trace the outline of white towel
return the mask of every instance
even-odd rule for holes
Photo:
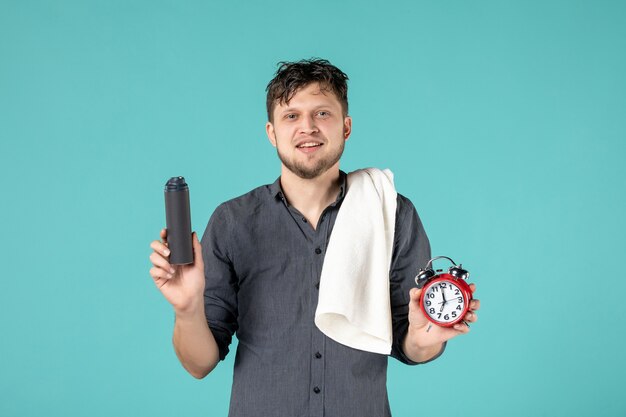
[[[347,177],[347,191],[336,219],[325,256],[319,287],[319,299],[314,322],[322,332],[334,340],[349,347],[381,354],[390,354],[392,344],[392,327],[389,284],[389,276],[395,229],[396,193],[393,181],[393,173],[389,170],[368,168],[351,172]]]

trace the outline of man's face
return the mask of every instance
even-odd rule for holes
[[[343,152],[345,142],[351,133],[351,118],[343,115],[341,103],[333,92],[321,90],[318,83],[312,83],[297,91],[289,103],[277,104],[273,112],[274,123],[268,122],[266,126],[267,135],[272,145],[276,147],[278,155],[284,167],[299,177],[305,179],[314,179],[337,164]]]

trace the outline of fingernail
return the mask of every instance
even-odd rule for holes
[[[162,252],[167,256],[169,256],[170,252],[170,250],[168,249],[166,249]]]
[[[174,268],[170,268],[170,273],[173,274],[176,272]]]
[[[169,278],[172,278],[174,276],[171,274],[167,274],[168,279]]]

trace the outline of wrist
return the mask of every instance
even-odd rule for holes
[[[423,363],[434,359],[440,355],[444,348],[445,342],[434,340],[430,338],[420,337],[414,333],[411,333],[411,328],[410,328],[406,335],[402,344],[402,348],[405,356],[415,363]],[[420,330],[420,332],[425,332],[426,325],[425,328]]]
[[[412,349],[420,349],[427,348],[434,345],[438,344],[436,340],[433,339],[432,335],[429,334],[432,329],[433,324],[429,322],[419,326],[415,325],[409,325],[407,331],[406,336],[404,340],[404,345]]]
[[[177,320],[191,320],[195,319],[199,316],[204,317],[204,296],[195,298],[188,303],[183,307],[175,307],[174,309]]]

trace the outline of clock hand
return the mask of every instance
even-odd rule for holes
[[[446,303],[451,301],[453,300],[448,300],[444,301],[438,303],[441,304],[445,302]],[[455,296],[457,297],[453,297],[456,299],[463,298],[460,296]],[[457,302],[461,303],[464,301],[459,301]]]
[[[445,297],[445,293],[443,289],[441,290],[442,294],[443,302],[440,302],[441,306],[440,312],[442,312],[447,302],[446,298]]]

